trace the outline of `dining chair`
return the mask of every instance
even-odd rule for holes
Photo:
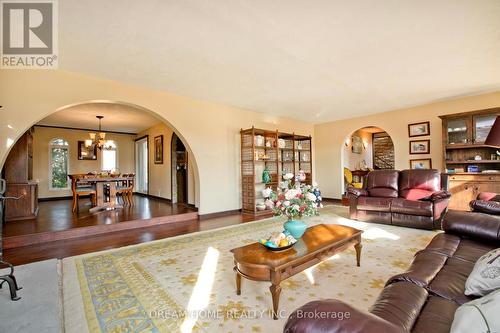
[[[92,207],[96,205],[96,185],[86,180],[88,178],[94,177],[94,175],[89,175],[79,174],[77,175],[70,175],[72,183],[73,203],[72,209],[72,213],[79,209],[78,201],[80,196],[88,196],[90,195]]]
[[[134,180],[135,176],[134,172],[129,174],[123,174],[122,177],[127,179],[119,182],[116,191],[117,195],[119,195],[122,199],[124,204],[128,204],[132,206],[133,204],[133,196]]]

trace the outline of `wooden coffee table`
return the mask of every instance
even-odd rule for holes
[[[356,253],[357,266],[360,267],[361,249],[361,235],[363,231],[348,226],[319,224],[315,226],[308,228],[303,236],[292,248],[279,252],[271,251],[259,243],[254,243],[231,250],[234,255],[236,279],[236,294],[241,295],[241,277],[251,280],[271,282],[270,290],[272,295],[273,309],[273,318],[278,319],[277,315],[281,290],[280,282],[299,273],[348,248],[354,246]]]

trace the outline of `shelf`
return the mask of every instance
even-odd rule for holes
[[[496,163],[500,164],[500,160],[466,160],[464,161],[445,161],[446,164],[496,164]]]
[[[489,148],[498,149],[499,147],[482,144],[448,144],[444,147],[447,149],[462,149],[481,148]]]

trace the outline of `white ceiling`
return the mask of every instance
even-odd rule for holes
[[[102,120],[102,130],[126,133],[138,133],[155,125],[161,122],[158,118],[143,110],[130,106],[105,102],[96,102],[94,103],[88,103],[69,107],[52,114],[40,121],[37,125],[41,125],[61,127],[66,127],[82,129],[98,129],[98,120],[95,116],[100,115],[105,116]]]
[[[60,68],[135,84],[266,113],[291,117],[315,123],[369,114],[490,91],[500,90],[500,0],[362,0],[352,1],[330,0],[251,0],[223,0],[217,1],[195,0],[170,1],[160,0],[65,0],[59,2],[59,49]]]

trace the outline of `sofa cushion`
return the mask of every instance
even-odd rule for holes
[[[455,235],[444,233],[440,233],[435,236],[427,246],[425,250],[428,251],[432,251],[451,257],[457,250],[461,242],[461,238]]]
[[[495,215],[500,215],[500,202],[494,201],[476,200],[472,200],[469,204],[470,207],[472,211],[478,212],[482,212]]]
[[[367,175],[366,188],[370,196],[375,197],[383,197],[398,198],[398,182],[399,172],[396,170],[377,170],[371,172]]]
[[[497,289],[500,289],[500,247],[485,254],[475,263],[474,267],[465,284],[465,294],[470,295],[483,296]]]
[[[431,332],[436,333],[449,333],[454,318],[455,312],[459,306],[457,303],[435,296],[428,297],[428,300],[424,307],[421,311],[417,320],[412,330],[412,333],[427,333]]]
[[[428,197],[441,189],[441,177],[439,171],[435,170],[420,170],[412,169],[410,170],[404,170],[400,172],[399,179],[399,196],[409,200],[419,200]]]
[[[405,331],[410,331],[427,299],[429,293],[424,289],[412,283],[406,282],[398,282],[385,287],[374,304],[369,311],[374,314],[401,328]]]
[[[357,209],[360,210],[377,211],[386,212],[390,212],[391,202],[392,199],[388,198],[374,197],[359,197],[357,203]]]
[[[429,216],[429,217],[433,216],[433,206],[432,202],[428,201],[416,201],[408,200],[401,198],[392,199],[391,212],[396,213],[411,215],[424,216]]]
[[[439,272],[445,264],[448,258],[446,255],[430,251],[422,250],[416,254],[408,270],[400,274],[398,274],[392,277],[387,281],[387,285],[397,282],[406,281],[417,285],[421,287],[427,287]]]
[[[482,243],[489,242],[493,242],[500,245],[500,217],[482,213],[465,213],[463,212],[450,210],[445,216],[443,220],[442,227],[445,232],[452,234],[456,234],[462,237],[469,237]]]
[[[471,263],[476,263],[478,259],[488,252],[496,248],[495,244],[489,243],[481,243],[474,241],[470,239],[462,239],[453,256],[455,258],[461,259],[467,261]]]
[[[476,298],[467,296],[464,294],[465,290],[465,283],[473,268],[474,264],[463,260],[450,257],[446,263],[429,285],[427,289],[434,294],[449,300],[454,301],[459,304],[462,304]]]

